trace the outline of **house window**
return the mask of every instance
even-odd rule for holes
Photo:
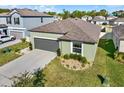
[[[43,23],[43,17],[41,17],[41,23]]]
[[[82,47],[81,43],[75,42],[73,42],[73,53],[77,53],[81,54],[82,48]]]
[[[7,24],[11,24],[11,17],[8,17],[6,18]]]
[[[20,24],[20,22],[19,18],[14,18],[14,24]]]

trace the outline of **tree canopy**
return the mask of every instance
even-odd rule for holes
[[[8,9],[0,9],[0,13],[3,13],[11,11]]]
[[[90,11],[86,11],[76,10],[71,12],[67,10],[63,9],[63,12],[62,13],[50,12],[46,12],[51,15],[56,15],[60,16],[64,19],[71,17],[72,18],[81,18],[81,17],[86,15],[94,17],[95,16],[105,16],[105,17],[109,15],[107,10],[103,9],[99,11],[94,10]]]

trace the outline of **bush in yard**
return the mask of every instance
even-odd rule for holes
[[[26,42],[26,38],[21,38],[21,40],[24,44]]]
[[[44,85],[44,81],[45,81],[44,77],[43,70],[37,69],[39,70],[35,70],[37,71],[32,74],[28,72],[26,72],[22,74],[20,75],[22,76],[15,76],[12,78],[13,82],[12,86],[15,87],[43,87]]]
[[[62,57],[65,59],[69,59],[69,56],[70,55],[66,54]]]
[[[19,48],[15,48],[14,52],[15,51],[16,52],[20,52],[21,49]]]
[[[57,56],[61,56],[61,52],[60,48],[58,49],[57,50]]]
[[[3,53],[11,52],[12,49],[7,47],[3,49],[2,52]]]
[[[87,59],[86,58],[81,56],[82,55],[74,54],[69,54],[71,55],[66,54],[62,57],[64,57],[64,59],[72,59],[77,60],[82,63],[87,63]]]
[[[32,43],[30,41],[29,45],[29,49],[32,50],[33,48],[32,47]]]
[[[33,87],[33,79],[32,75],[28,72],[24,72],[26,73],[21,74],[21,76],[15,76],[12,78],[13,82],[12,87]]]
[[[88,62],[86,58],[87,57],[82,57],[81,60],[82,63],[87,63]]]
[[[33,82],[33,84],[35,87],[39,87],[42,86],[43,88],[44,84],[44,80],[45,81],[44,77],[43,70],[38,69],[34,74],[34,78],[35,78]]]
[[[124,53],[118,53],[117,57],[115,59],[119,62],[123,62],[124,64]]]
[[[106,29],[104,28],[100,31],[102,32],[106,32]]]

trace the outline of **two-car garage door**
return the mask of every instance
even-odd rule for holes
[[[34,38],[34,47],[37,49],[48,50],[46,51],[56,52],[56,51],[59,47],[59,42],[56,40],[45,39],[39,38]]]

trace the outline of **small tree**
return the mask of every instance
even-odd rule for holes
[[[33,84],[35,87],[39,87],[39,86],[43,87],[44,85],[44,79],[45,81],[44,77],[43,70],[38,69],[34,74],[34,78],[35,78],[33,82]]]
[[[21,40],[24,44],[26,42],[26,38],[21,38]]]
[[[13,82],[12,87],[32,87],[33,86],[32,79],[33,81],[32,75],[28,72],[24,72],[26,73],[21,74],[21,76],[15,76],[12,78]]]
[[[32,43],[30,41],[29,45],[29,49],[32,50],[33,48],[32,47]]]
[[[57,56],[61,56],[61,52],[60,48],[58,49],[57,50]]]

